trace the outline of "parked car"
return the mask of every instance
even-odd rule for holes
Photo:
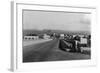
[[[75,52],[76,50],[75,45],[75,41],[68,40],[64,41],[66,40],[60,40],[59,43],[59,48],[62,50],[67,51],[71,51]]]

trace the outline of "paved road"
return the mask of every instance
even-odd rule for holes
[[[60,50],[58,46],[59,44],[59,40],[57,39],[53,40],[46,42],[37,44],[33,45],[35,44],[32,45],[23,47],[23,62],[35,62],[48,61],[52,61],[67,60],[75,60],[86,59],[90,59],[90,55],[88,55],[77,53],[73,53],[67,52]]]
[[[51,40],[53,39],[39,39],[37,40],[24,40],[23,45],[24,46],[33,45],[34,44],[43,43]]]

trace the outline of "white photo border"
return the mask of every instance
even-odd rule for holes
[[[11,58],[13,58],[12,63],[12,67],[11,67],[13,71],[22,71],[38,69],[50,69],[59,68],[72,67],[76,67],[87,66],[96,65],[97,61],[96,63],[97,56],[96,52],[97,48],[95,43],[92,41],[95,41],[95,33],[94,35],[96,28],[95,29],[96,23],[96,8],[90,7],[80,7],[66,6],[46,5],[27,3],[23,3],[13,2],[13,7],[14,5],[13,10],[14,10],[13,13],[13,19],[14,17],[13,24],[14,24],[13,29],[14,33],[13,31],[13,43],[14,41],[13,48],[14,50],[12,52],[13,57]],[[65,61],[61,61],[45,62],[41,62],[23,63],[22,58],[23,60],[22,55],[22,11],[23,9],[34,10],[42,10],[51,11],[55,11],[76,12],[83,13],[81,12],[86,13],[91,13],[91,24],[92,30],[91,29],[92,33],[91,31],[92,38],[91,55],[91,59],[89,60],[77,60]]]

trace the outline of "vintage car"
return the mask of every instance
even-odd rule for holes
[[[66,51],[70,51],[75,52],[76,50],[75,41],[73,40],[74,41],[70,40],[60,40],[59,43],[59,48],[62,50]]]

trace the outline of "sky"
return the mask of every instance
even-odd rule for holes
[[[72,31],[86,31],[90,32],[91,24],[91,17],[90,19],[91,14],[81,13],[66,12],[59,12],[45,11],[41,11],[23,10],[23,29],[31,29],[36,30],[34,29],[38,30],[49,29],[53,30],[57,30]]]

